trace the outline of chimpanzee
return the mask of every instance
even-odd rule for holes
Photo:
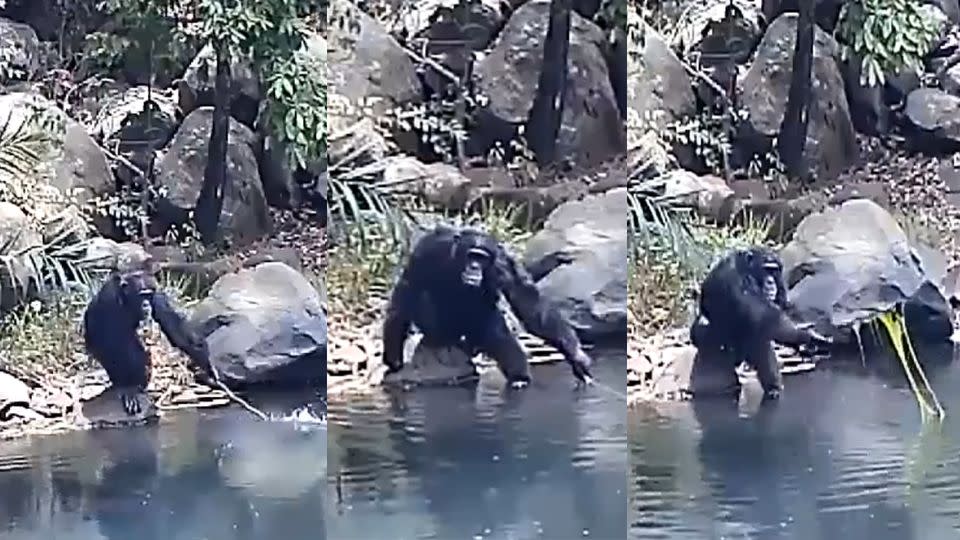
[[[578,337],[567,319],[541,296],[527,269],[520,266],[491,235],[472,229],[456,229],[442,225],[437,227],[418,242],[392,293],[384,325],[383,360],[391,373],[403,368],[403,345],[412,322],[422,332],[424,344],[437,347],[457,346],[471,356],[481,352],[493,358],[513,388],[522,388],[530,382],[528,359],[520,344],[509,328],[497,305],[500,293],[504,295],[525,328],[562,352],[579,384],[591,381],[589,370],[592,361],[583,350]],[[564,256],[558,256],[534,270],[540,276],[570,260]]]
[[[715,393],[736,398],[740,394],[740,385],[735,369],[744,360],[755,369],[766,399],[778,399],[782,386],[779,365],[771,341],[795,347],[829,345],[833,341],[810,329],[803,329],[794,324],[784,312],[786,305],[786,289],[783,278],[782,262],[774,252],[763,247],[734,251],[717,263],[702,283],[699,301],[700,314],[690,329],[691,340],[698,350],[691,377],[692,389],[695,396]]]
[[[117,388],[125,412],[130,415],[140,414],[141,409],[137,394],[145,389],[149,381],[151,368],[150,358],[137,333],[138,328],[143,320],[152,316],[171,343],[182,351],[214,380],[219,378],[210,364],[205,341],[189,330],[186,321],[171,305],[166,295],[159,290],[151,268],[112,273],[86,308],[83,320],[86,351],[104,367],[112,384]]]

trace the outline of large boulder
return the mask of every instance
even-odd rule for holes
[[[261,183],[255,151],[257,140],[255,135],[249,128],[231,119],[228,140],[227,163],[227,183],[224,193],[224,202],[220,220],[220,226],[225,236],[237,245],[243,245],[259,238],[272,229],[272,222]],[[183,121],[157,168],[158,182],[168,191],[160,207],[158,226],[184,222],[187,218],[187,212],[194,209],[203,184],[204,174],[207,163],[213,112],[213,107],[201,107],[190,113]]]
[[[0,55],[4,59],[5,69],[0,75],[4,81],[17,80],[30,80],[40,71],[41,65],[42,50],[37,34],[29,25],[16,22],[0,17]]]
[[[644,30],[642,47],[639,55],[629,54],[627,93],[628,117],[632,123],[642,126],[639,130],[633,129],[629,130],[631,136],[642,135],[647,129],[657,132],[664,132],[669,124],[679,122],[695,115],[697,111],[697,99],[693,88],[693,82],[680,60],[663,37],[647,26]],[[681,164],[689,168],[695,165],[696,157],[687,149],[678,148],[673,148]],[[631,138],[630,147],[634,147],[636,142]]]
[[[355,23],[356,32],[334,25],[330,29],[328,60],[329,77],[328,82],[331,96],[339,96],[344,103],[339,104],[353,107],[370,106],[374,117],[380,117],[394,107],[421,101],[422,92],[414,63],[392,36],[374,19],[351,6],[344,7],[344,0],[335,0],[334,7],[349,12]],[[348,110],[331,114],[330,131],[334,133],[351,124],[363,115],[353,114]],[[331,100],[331,105],[338,105],[338,100]]]
[[[948,93],[938,89],[930,88],[921,88],[911,92],[907,97],[906,104],[904,108],[904,115],[915,141],[916,146],[929,150],[940,148],[952,151],[960,150],[960,97]]]
[[[879,205],[867,199],[854,199],[820,213],[810,215],[799,224],[792,241],[781,252],[793,316],[801,322],[813,323],[824,332],[836,333],[842,329],[849,329],[899,305],[904,305],[908,315],[907,322],[912,336],[936,341],[949,339],[952,329],[952,313],[943,291],[943,269],[924,261],[893,217]],[[910,317],[911,312],[920,317]]]
[[[846,97],[843,77],[838,66],[840,49],[833,37],[816,27],[813,58],[813,86],[808,115],[809,119],[805,155],[819,181],[833,181],[842,172],[857,161],[859,151]],[[786,109],[791,79],[798,15],[794,13],[785,13],[772,22],[758,47],[755,60],[740,83],[742,94],[742,103],[749,115],[747,122],[755,139],[747,144],[755,151],[765,151],[779,132]]]
[[[54,128],[49,133],[53,139],[53,155],[50,164],[53,170],[53,176],[49,184],[65,196],[76,196],[75,202],[82,204],[88,203],[95,197],[112,194],[115,190],[115,182],[103,152],[81,124],[71,118],[53,103],[39,95],[21,92],[16,92],[0,96],[0,123],[8,123],[11,128],[23,125],[26,121],[39,115],[52,123],[47,125]]]
[[[165,146],[173,135],[177,127],[177,104],[171,94],[148,86],[136,86],[121,92],[111,94],[104,100],[95,118],[92,133],[101,140],[106,147],[113,148],[142,170],[147,171],[156,151]],[[118,176],[128,183],[134,179],[135,173],[126,167],[119,167]]]
[[[317,386],[326,389],[326,364],[327,324],[318,292],[302,274],[280,262],[267,262],[223,277],[212,288],[209,294],[196,308],[191,317],[192,323],[206,339],[212,363],[226,383],[233,386],[266,385],[294,387]]]
[[[602,194],[590,196],[582,200],[568,202],[558,207],[548,218],[543,229],[528,242],[523,259],[528,266],[552,255],[563,253],[572,254],[573,262],[557,267],[538,282],[538,288],[547,299],[556,303],[571,320],[579,335],[586,341],[626,340],[627,300],[627,231],[623,221],[627,211],[627,188],[618,188]]]
[[[598,26],[577,14],[572,14],[568,63],[569,68],[562,123],[558,139],[557,156],[573,158],[576,162],[587,165],[599,163],[624,152],[626,146],[625,131],[611,82],[605,56],[607,46],[606,35]],[[489,54],[477,63],[475,70],[479,90],[489,100],[487,109],[495,119],[488,127],[483,120],[476,129],[498,131],[503,124],[521,125],[525,123],[537,92],[543,56],[543,47],[548,25],[550,0],[532,0],[519,7],[512,15]]]

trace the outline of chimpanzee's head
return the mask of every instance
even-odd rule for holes
[[[786,303],[786,289],[783,277],[783,267],[780,259],[772,250],[757,247],[744,251],[744,257],[749,275],[756,283],[765,298],[780,307],[784,307]]]
[[[484,283],[493,279],[493,270],[497,251],[497,243],[490,235],[471,229],[466,229],[459,232],[456,237],[453,249],[453,256],[458,266],[461,270],[460,280],[462,285],[474,288],[480,288],[491,283]]]
[[[137,270],[123,273],[119,275],[119,282],[121,294],[121,301],[125,309],[140,320],[151,315],[151,308],[150,299],[157,289],[157,283],[151,271]]]

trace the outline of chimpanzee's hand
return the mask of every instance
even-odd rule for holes
[[[825,336],[819,333],[812,329],[808,329],[808,333],[810,334],[810,344],[816,347],[821,347],[825,348],[831,346],[833,343],[833,337]]]
[[[586,385],[591,383],[593,379],[589,369],[592,364],[592,360],[583,350],[578,348],[573,359],[570,362],[573,373],[578,381],[578,386],[581,384]]]

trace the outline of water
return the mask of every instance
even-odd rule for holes
[[[736,539],[766,539],[831,540],[843,538],[879,540],[960,539],[960,365],[955,365],[931,374],[931,382],[948,414],[943,424],[922,426],[917,404],[901,376],[825,371],[786,378],[786,391],[781,402],[772,406],[725,407],[715,402],[699,404],[679,403],[629,412],[632,478],[630,496],[630,538],[683,540]]]
[[[139,428],[80,432],[0,443],[0,538],[6,540],[219,540],[259,539],[325,540],[324,501],[326,470],[326,426],[264,423],[238,408],[209,411],[184,411],[165,417],[159,425]]]
[[[475,385],[378,394],[375,398],[332,400],[329,407],[331,485],[328,497],[328,536],[335,539],[404,540],[413,538],[458,539],[622,539],[626,537],[627,505],[626,404],[622,397],[595,387],[576,393],[568,365],[533,366],[534,384],[520,392],[503,391],[503,379],[495,372]],[[625,354],[600,358],[592,371],[599,382],[625,394]]]

